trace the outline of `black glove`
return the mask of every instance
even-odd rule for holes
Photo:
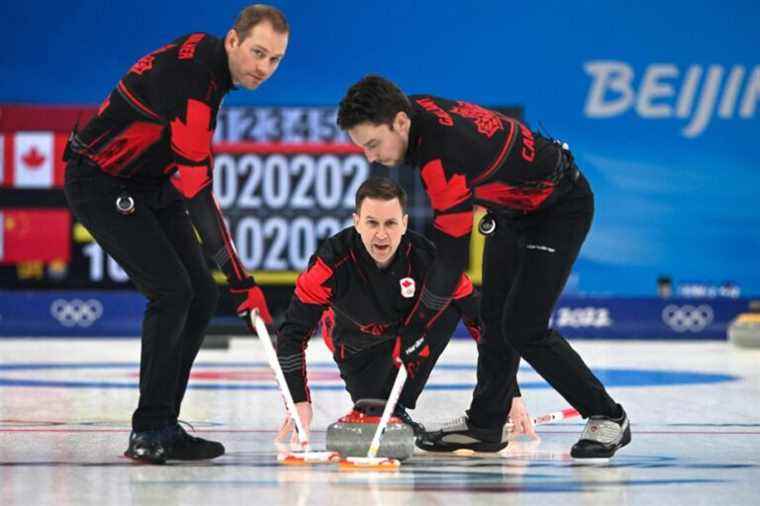
[[[257,308],[259,315],[266,324],[272,324],[272,319],[263,292],[250,276],[239,281],[229,282],[229,291],[232,297],[236,313],[244,320],[250,329],[252,329],[252,324],[250,320],[250,312]]]
[[[424,336],[419,334],[415,340],[411,338],[407,339],[400,335],[397,337],[392,354],[394,360],[399,366],[403,364],[407,371],[409,377],[413,378],[421,364],[430,356],[430,348]]]

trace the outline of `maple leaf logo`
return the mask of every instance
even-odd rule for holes
[[[45,161],[47,159],[37,150],[36,146],[32,146],[29,151],[22,156],[21,159],[26,166],[30,169],[39,169]]]
[[[401,292],[402,297],[407,298],[412,298],[416,290],[414,279],[410,278],[411,277],[407,277],[400,280]]]
[[[177,153],[187,159],[196,162],[204,161],[210,155],[212,134],[210,127],[211,109],[207,104],[190,98],[187,103],[186,123],[179,117],[172,120],[170,124],[171,128],[172,146]]]

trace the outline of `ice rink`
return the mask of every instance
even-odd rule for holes
[[[229,453],[215,461],[159,466],[137,465],[121,456],[126,447],[131,413],[137,402],[138,340],[4,340],[0,340],[0,501],[3,506],[47,504],[66,505],[109,504],[209,505],[214,504],[456,505],[495,504],[627,505],[759,504],[760,498],[760,350],[740,350],[725,342],[577,341],[571,342],[630,414],[634,441],[607,464],[578,465],[568,455],[584,424],[578,419],[539,427],[540,441],[513,440],[503,454],[467,457],[417,454],[394,473],[344,472],[331,465],[300,467],[278,465],[272,439],[283,418],[283,405],[256,339],[235,339],[228,350],[203,350],[198,359],[182,415],[201,436],[223,441]],[[471,341],[454,341],[444,355],[412,416],[422,422],[438,422],[461,414],[468,404],[475,377],[475,347]],[[315,340],[309,349],[312,394],[315,407],[314,446],[323,446],[325,427],[348,411],[351,405],[323,344]],[[567,407],[566,403],[525,364],[519,375],[526,402],[533,416]]]

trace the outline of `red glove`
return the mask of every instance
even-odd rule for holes
[[[430,349],[424,337],[420,337],[408,346],[405,345],[401,336],[398,336],[393,349],[392,354],[393,359],[399,366],[403,364],[406,367],[409,378],[413,378],[418,368],[430,354]]]
[[[480,322],[477,320],[462,320],[465,326],[472,337],[476,342],[476,343],[480,343],[482,335],[482,328]]]
[[[264,295],[260,287],[256,285],[252,277],[248,277],[240,281],[229,284],[229,291],[233,299],[235,310],[239,317],[243,318],[247,325],[252,328],[250,317],[250,312],[257,309],[260,316],[265,324],[272,324],[272,319]]]

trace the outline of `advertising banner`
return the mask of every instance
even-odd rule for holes
[[[749,303],[748,299],[687,299],[562,297],[556,306],[549,324],[569,339],[670,339],[683,340],[703,339],[726,340],[726,330],[731,321],[739,314],[746,311]],[[146,301],[142,295],[131,291],[112,290],[108,291],[0,291],[0,337],[76,336],[107,337],[136,337],[140,335],[140,328]],[[469,332],[460,324],[454,337],[470,339]],[[242,323],[235,318],[233,324],[239,324],[239,335],[249,335]],[[224,324],[229,329],[229,323],[225,319]]]

